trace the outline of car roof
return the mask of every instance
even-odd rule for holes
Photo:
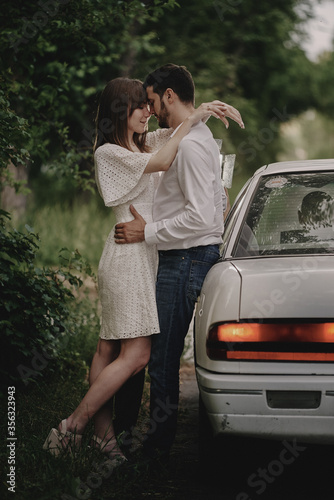
[[[287,161],[278,162],[269,164],[262,167],[257,170],[253,175],[264,174],[280,174],[286,172],[301,172],[319,170],[329,170],[334,169],[334,159],[317,159],[313,160],[309,160]]]

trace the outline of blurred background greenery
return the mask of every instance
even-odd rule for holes
[[[4,8],[0,37],[1,67],[0,114],[1,207],[12,213],[13,223],[22,228],[27,222],[40,235],[42,242],[39,257],[42,264],[52,264],[62,246],[76,248],[96,266],[105,240],[113,222],[111,211],[104,208],[95,190],[92,145],[94,134],[94,115],[99,94],[108,80],[121,75],[143,79],[148,72],[169,61],[187,66],[195,79],[197,104],[216,98],[226,101],[241,111],[246,127],[243,131],[232,122],[227,132],[221,124],[211,118],[209,125],[215,137],[223,139],[223,152],[237,154],[233,189],[230,194],[232,201],[247,178],[261,165],[278,160],[334,157],[333,124],[334,98],[333,85],[334,51],[325,51],[315,61],[308,58],[303,47],[307,36],[307,23],[315,14],[314,8],[321,2],[310,0],[183,0],[179,2],[172,0],[61,0],[17,0]],[[156,121],[152,117],[150,127],[156,128]],[[15,190],[22,190],[20,195],[14,195]]]

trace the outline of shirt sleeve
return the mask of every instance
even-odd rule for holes
[[[175,129],[169,128],[165,128],[167,129],[157,129],[156,131],[147,133],[146,140],[147,145],[151,148],[152,151],[156,153],[159,149],[160,149],[167,143],[171,136],[174,130]]]
[[[97,186],[106,206],[116,206],[131,200],[140,194],[147,186],[149,174],[144,174],[144,170],[152,155],[151,153],[136,153],[128,150],[117,145],[109,144],[105,144],[97,149],[94,156],[95,166],[95,174]]]
[[[163,220],[145,225],[145,239],[148,245],[162,243],[179,242],[188,238],[192,238],[196,233],[203,233],[214,221],[216,209],[214,202],[214,194],[215,175],[203,148],[198,142],[189,139],[181,141],[179,146],[177,166],[177,172],[180,188],[183,193],[185,201],[184,210],[179,214],[173,218]]]

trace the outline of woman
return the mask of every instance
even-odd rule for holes
[[[111,410],[107,403],[127,380],[139,372],[147,365],[150,355],[151,335],[160,333],[155,301],[155,286],[157,263],[156,248],[147,246],[145,242],[120,247],[114,243],[114,230],[112,229],[106,242],[99,265],[98,278],[99,292],[102,309],[102,318],[100,336],[90,371],[90,389],[73,413],[59,425],[58,429],[52,429],[43,447],[55,454],[67,446],[79,443],[87,423],[94,417],[95,433],[95,444],[112,459],[121,462],[126,460],[117,443],[113,427]],[[146,94],[140,81],[118,77],[107,84],[102,94],[96,120],[98,142],[95,146],[96,181],[105,205],[113,208],[117,221],[131,220],[130,203],[148,220],[152,221],[152,203],[158,172],[167,170],[174,160],[180,141],[189,131],[192,125],[212,115],[226,122],[225,113],[231,108],[218,101],[200,106],[185,120],[171,138],[172,129],[162,129],[147,134],[147,124],[151,114],[146,101]]]

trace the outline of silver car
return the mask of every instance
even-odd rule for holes
[[[334,164],[334,160],[310,160],[304,161],[274,163],[260,168],[242,189],[230,212],[226,222],[220,261],[210,270],[205,280],[196,313],[194,338],[196,373],[200,396],[200,441],[203,453],[210,455],[210,444],[219,436],[244,436],[277,439],[290,439],[312,443],[334,443]]]

